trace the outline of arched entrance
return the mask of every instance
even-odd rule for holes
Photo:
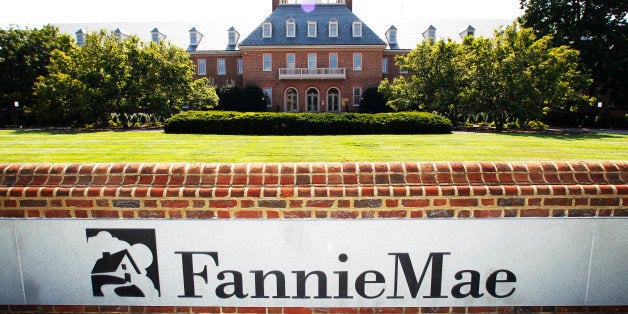
[[[327,112],[340,112],[340,93],[338,89],[336,88],[330,88],[327,93]]]
[[[309,112],[316,112],[318,111],[319,103],[319,93],[317,89],[315,88],[311,88],[307,90],[306,95],[306,111]]]
[[[298,91],[294,88],[288,88],[285,93],[285,111],[288,112],[298,112],[299,108],[298,103]]]

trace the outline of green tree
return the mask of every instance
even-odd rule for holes
[[[72,37],[60,34],[58,28],[48,25],[40,29],[20,29],[14,28],[0,29],[0,108],[13,106],[14,101],[19,101],[20,105],[28,107],[34,103],[33,90],[38,77],[48,74],[47,67],[53,50],[68,51],[72,45]]]
[[[579,92],[590,81],[577,68],[578,52],[565,46],[554,48],[551,44],[551,35],[537,40],[531,29],[522,28],[516,23],[501,31],[497,31],[492,39],[468,37],[463,44],[466,56],[468,84],[462,95],[465,102],[475,107],[476,112],[488,113],[499,130],[509,121],[517,122],[524,127],[530,120],[540,120],[546,108],[565,108],[588,103],[588,99]]]
[[[403,77],[395,79],[392,84],[397,87],[390,87],[390,82],[385,82],[380,90],[385,95],[392,99],[390,106],[397,110],[419,110],[439,113],[446,116],[456,124],[460,123],[464,118],[459,95],[466,84],[464,74],[465,70],[462,58],[461,44],[450,41],[440,41],[436,42],[425,41],[407,55],[398,57],[397,62],[402,68],[413,74],[407,78]]]
[[[168,117],[179,110],[190,101],[211,105],[211,100],[202,97],[212,97],[211,92],[202,90],[203,81],[195,85],[193,78],[193,65],[187,54],[181,49],[167,44],[143,43],[136,37],[132,36],[121,41],[112,34],[103,30],[97,33],[87,34],[84,45],[80,47],[74,46],[67,51],[54,51],[48,68],[49,74],[40,78],[37,84],[36,91],[39,101],[33,112],[33,116],[43,123],[74,125],[84,125],[89,124],[106,125],[112,113],[119,114],[123,127],[128,127],[127,116],[139,112],[155,114],[164,117]]]
[[[387,112],[391,111],[391,108],[387,106],[388,100],[385,95],[379,92],[377,87],[376,87],[366,89],[363,95],[359,110],[362,113],[378,113]]]
[[[192,85],[188,103],[191,110],[209,110],[213,109],[217,106],[219,102],[219,98],[216,92],[216,88],[210,84],[208,79],[204,77],[195,81]]]
[[[535,33],[539,38],[548,35],[553,35],[552,42],[555,47],[567,45],[580,51],[581,55],[581,68],[592,75],[593,81],[589,89],[590,95],[596,96],[605,102],[613,102],[619,105],[626,105],[626,96],[628,80],[628,2],[624,0],[521,0],[521,7],[526,11],[521,19],[524,26],[533,28]]]

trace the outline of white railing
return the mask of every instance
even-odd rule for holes
[[[346,68],[279,68],[279,79],[346,79]]]

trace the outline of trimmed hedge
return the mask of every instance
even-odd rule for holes
[[[331,135],[354,134],[446,134],[452,132],[452,124],[450,120],[444,117],[428,113],[414,112],[367,114],[346,113],[342,114],[324,113],[250,113],[207,111],[190,111],[175,115],[166,121],[164,128],[166,133],[194,134],[231,134],[254,135]]]

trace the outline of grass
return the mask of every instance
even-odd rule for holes
[[[623,161],[628,160],[628,135],[604,134],[554,135],[494,134],[482,133],[458,133],[446,135],[379,135],[357,136],[236,136],[214,135],[185,135],[165,134],[159,131],[115,132],[58,132],[1,130],[0,135],[0,163],[47,162],[56,163],[85,162],[303,162],[380,161],[481,161],[610,160]]]

